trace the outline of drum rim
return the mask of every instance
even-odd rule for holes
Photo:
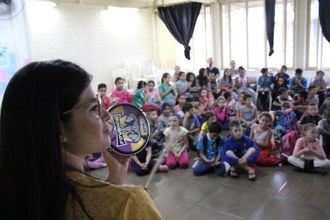
[[[145,148],[150,138],[150,125],[149,121],[147,117],[141,109],[134,105],[130,103],[116,103],[112,105],[107,109],[107,111],[111,116],[111,110],[115,109],[114,108],[126,105],[127,106],[132,107],[138,111],[140,111],[143,116],[145,117],[147,125],[148,133],[147,137],[143,146],[136,150],[129,153],[121,151],[116,147],[115,148],[112,144],[112,140],[110,140],[111,143],[109,149],[108,147],[108,151],[113,151],[117,153],[118,154],[125,156],[133,156],[137,154]],[[113,123],[112,118],[110,119]],[[110,139],[110,134],[109,137]]]

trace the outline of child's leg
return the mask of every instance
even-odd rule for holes
[[[278,165],[281,161],[281,159],[276,157],[271,157],[271,149],[269,148],[259,148],[260,152],[260,154],[258,160],[255,162],[259,165],[264,166],[274,166]]]
[[[222,162],[219,166],[214,168],[214,173],[220,176],[225,176],[230,169],[230,165],[226,162]]]
[[[325,168],[330,167],[330,160],[327,159],[321,160],[317,158],[318,159],[314,159],[314,167],[320,167]]]
[[[177,165],[177,161],[175,155],[170,151],[169,151],[166,162],[166,166],[167,165],[169,169],[174,169]]]
[[[207,171],[211,169],[211,163],[207,163],[201,159],[199,159],[195,161],[192,167],[193,173],[194,175],[199,176],[203,175],[208,172]]]
[[[305,161],[299,158],[293,156],[289,156],[288,158],[288,162],[295,166],[300,168],[303,169],[304,169]]]
[[[189,160],[188,153],[185,151],[183,151],[180,156],[179,159],[179,166],[182,168],[188,168],[189,166]]]

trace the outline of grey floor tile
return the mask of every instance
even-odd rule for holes
[[[220,187],[217,191],[199,203],[200,206],[217,210],[221,212],[247,219],[254,215],[254,213],[271,197],[263,192],[258,192],[254,190],[248,190],[243,188],[225,185]]]
[[[325,209],[321,209],[317,205],[299,204],[295,202],[274,198],[265,206],[265,208],[254,217],[253,220],[292,220],[318,220],[322,220],[329,219],[329,213]]]
[[[153,197],[153,199],[159,211],[163,217],[164,219],[169,220],[176,219],[180,216],[187,212],[194,207],[194,204],[190,203],[178,198],[166,195],[167,194],[164,194]]]
[[[225,220],[240,220],[244,219],[237,216],[229,215],[225,213],[218,212],[218,211],[203,207],[197,206],[195,206],[195,207],[191,209],[186,213],[177,219],[180,220],[220,220],[218,219]]]

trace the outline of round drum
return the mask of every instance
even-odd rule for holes
[[[135,106],[131,104],[125,103],[120,103],[112,106],[107,110],[111,114],[111,118],[108,122],[108,127],[110,131],[111,146],[109,150],[115,151],[116,153],[127,156],[131,156],[136,154],[143,149],[149,140],[150,130],[148,121],[146,117],[140,109]]]

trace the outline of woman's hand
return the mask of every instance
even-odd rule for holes
[[[123,184],[127,174],[128,165],[130,157],[119,155],[114,152],[109,152],[108,150],[104,150],[103,152],[104,158],[108,168],[109,173],[107,178],[106,181],[110,183],[118,185],[122,185]]]

